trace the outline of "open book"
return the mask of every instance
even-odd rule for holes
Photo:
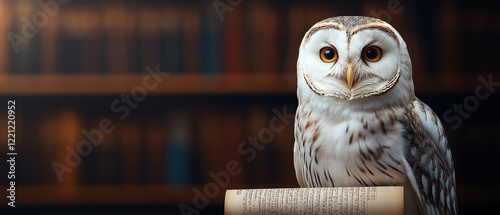
[[[288,188],[266,189],[249,189],[227,190],[225,197],[225,214],[229,215],[272,214],[285,214],[289,215],[300,214],[343,214],[376,215],[380,214],[387,215],[400,215],[404,214],[404,190],[403,186],[379,186],[375,187],[335,187],[313,188]]]

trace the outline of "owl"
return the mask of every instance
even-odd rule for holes
[[[300,187],[359,186],[405,186],[405,208],[409,198],[415,209],[423,214],[457,214],[455,173],[452,156],[443,127],[439,119],[431,109],[415,96],[413,83],[411,62],[405,41],[393,27],[384,21],[370,17],[352,16],[343,16],[325,19],[312,26],[306,33],[300,46],[297,67],[297,90],[298,104],[295,121],[294,165],[297,179]]]

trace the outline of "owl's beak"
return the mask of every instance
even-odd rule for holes
[[[353,85],[354,79],[354,74],[353,65],[349,64],[347,66],[347,71],[346,75],[348,88],[351,89]]]

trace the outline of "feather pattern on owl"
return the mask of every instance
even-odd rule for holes
[[[455,174],[451,152],[440,120],[432,110],[415,96],[413,86],[411,63],[406,44],[398,32],[386,22],[370,17],[344,16],[326,19],[315,24],[305,35],[300,46],[297,67],[297,95],[299,103],[296,114],[295,130],[294,162],[297,179],[301,187],[407,185],[414,194],[414,199],[423,214],[457,214]]]

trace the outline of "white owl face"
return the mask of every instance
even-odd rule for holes
[[[315,24],[306,34],[301,45],[298,64],[298,79],[302,78],[312,91],[321,96],[330,96],[350,100],[358,99],[383,94],[397,84],[401,74],[401,58],[407,52],[405,43],[395,29],[387,23],[377,19],[366,17],[334,17]]]

